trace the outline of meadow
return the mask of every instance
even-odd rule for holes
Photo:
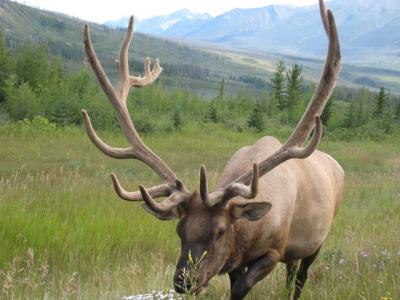
[[[119,200],[112,187],[109,172],[116,172],[125,186],[132,190],[142,183],[149,186],[158,182],[158,178],[141,163],[134,161],[118,161],[106,157],[92,145],[82,129],[70,127],[45,130],[9,125],[0,129],[0,299],[120,299],[124,296],[171,288],[175,264],[179,254],[179,241],[175,232],[175,222],[162,222],[147,214],[138,203],[130,203]],[[325,137],[320,148],[335,157],[346,171],[346,191],[345,200],[322,252],[313,267],[302,299],[400,299],[400,139],[387,138],[380,142],[364,141],[335,141]],[[204,163],[209,171],[209,177],[214,184],[228,159],[240,147],[254,142],[263,134],[254,132],[234,132],[216,124],[189,125],[180,131],[169,133],[153,133],[143,137],[148,144],[163,157],[191,189],[197,189],[199,166]],[[285,299],[285,269],[281,264],[273,273],[255,287],[247,299]],[[229,284],[227,276],[220,276],[213,280],[206,294],[198,299],[229,299]],[[118,132],[100,132],[105,140],[115,145],[124,145],[125,142]],[[284,139],[290,132],[275,132],[270,129],[267,133]]]

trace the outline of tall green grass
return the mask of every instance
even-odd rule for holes
[[[48,133],[15,131],[12,127],[0,133],[0,299],[119,299],[123,296],[172,287],[172,277],[179,252],[179,243],[175,231],[175,222],[160,222],[144,212],[139,203],[130,203],[119,200],[112,188],[109,173],[115,171],[127,189],[135,190],[140,183],[150,186],[160,181],[144,164],[133,161],[118,161],[106,157],[95,148],[80,129],[67,128]],[[400,299],[400,140],[388,140],[381,142],[340,142],[324,140],[321,147],[339,161],[346,171],[346,196],[324,248],[310,272],[310,277],[304,292],[304,299]],[[188,126],[182,131],[169,134],[155,134],[143,138],[172,167],[191,189],[197,189],[199,165],[205,164],[209,171],[210,179],[214,185],[228,158],[240,147],[255,142],[259,136],[254,133],[236,133],[217,126],[205,125],[204,127]],[[257,285],[251,293],[248,299],[285,299],[284,266],[279,266],[269,277]],[[224,299],[229,297],[229,285],[226,276],[215,278],[203,299]],[[116,133],[100,133],[109,144],[123,146],[126,142]],[[284,138],[288,131],[268,133]]]

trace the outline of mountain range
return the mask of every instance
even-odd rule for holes
[[[143,20],[135,20],[135,29],[139,32],[158,35],[163,35],[168,31],[167,35],[173,36],[171,35],[179,36],[194,30],[195,29],[206,21],[213,18],[208,14],[199,14],[193,13],[187,9],[182,9],[171,14],[162,16],[159,16]],[[115,21],[109,21],[104,24],[110,27],[115,29],[122,28],[126,28],[129,21],[129,17],[125,17]]]
[[[326,38],[320,21],[318,5],[294,7],[290,6],[272,5],[264,7],[251,9],[234,9],[216,17],[212,17],[206,14],[201,15],[193,13],[187,10],[182,10],[170,15],[156,17],[139,21],[137,28],[141,32],[164,37],[184,39],[211,43],[232,49],[259,51],[272,51],[294,55],[313,56],[321,56],[325,53],[326,45]],[[389,67],[400,69],[400,58],[394,66],[392,61],[388,60],[388,57],[400,57],[400,0],[333,0],[326,3],[333,10],[338,24],[345,61],[379,67],[384,63]],[[121,20],[115,23],[107,22],[109,26],[125,27],[128,20]],[[382,56],[373,58],[378,54]]]

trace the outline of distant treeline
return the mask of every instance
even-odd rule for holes
[[[251,76],[231,76],[219,80],[220,84],[212,100],[207,100],[186,90],[175,88],[165,88],[162,79],[153,85],[143,89],[136,89],[129,96],[128,105],[138,130],[145,133],[158,132],[169,132],[180,129],[190,123],[214,123],[224,125],[227,129],[240,131],[253,130],[268,132],[271,128],[278,129],[293,128],[305,109],[315,88],[315,84],[304,83],[301,65],[286,66],[284,62],[279,62],[270,82]],[[75,72],[67,72],[60,56],[49,59],[49,43],[24,44],[10,51],[6,50],[4,39],[0,37],[0,122],[31,120],[39,116],[59,126],[82,124],[81,109],[88,109],[96,128],[111,130],[119,128],[112,109],[90,70],[84,68]],[[323,122],[329,135],[336,138],[366,138],[379,139],[388,135],[400,133],[400,98],[390,94],[382,87],[378,93],[364,89],[337,88],[322,116]],[[164,69],[172,76],[215,81],[215,74],[199,65],[177,65],[163,64]],[[267,91],[258,96],[242,90],[235,95],[225,95],[225,84],[239,81],[256,86]],[[143,66],[143,62],[131,61],[132,67],[140,70]]]
[[[73,44],[65,44],[53,41],[52,39],[41,40],[40,39],[34,42],[37,44],[43,44],[49,51],[49,53],[54,54],[60,56],[64,59],[77,62],[83,60],[84,56],[83,48],[80,43],[79,45]],[[17,50],[27,45],[26,41],[12,36],[5,36],[4,41],[5,47],[8,49]]]

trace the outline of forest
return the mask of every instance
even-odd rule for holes
[[[261,131],[294,126],[299,119],[314,91],[315,83],[303,80],[302,66],[295,64],[291,67],[281,60],[276,64],[276,69],[270,82],[249,75],[236,78],[230,77],[220,79],[219,88],[215,90],[215,96],[210,99],[178,86],[166,85],[162,79],[154,85],[145,89],[138,89],[129,96],[128,105],[132,113],[139,131],[143,133],[160,132],[171,132],[193,123],[215,123],[239,132],[249,130]],[[21,122],[28,123],[40,117],[57,126],[79,126],[82,122],[80,110],[85,108],[93,115],[94,125],[103,130],[117,130],[118,126],[116,119],[94,77],[86,66],[77,71],[66,70],[64,59],[60,56],[51,56],[47,45],[40,43],[32,44],[28,43],[10,51],[5,47],[4,38],[0,39],[0,119],[2,123],[13,122]],[[334,139],[350,139],[357,138],[378,140],[394,134],[399,134],[400,122],[400,97],[389,92],[383,87],[376,91],[372,91],[366,88],[354,88],[339,86],[336,90],[322,116],[327,135]],[[211,79],[212,72],[196,64],[190,65],[165,64],[164,73],[178,81],[180,77]],[[232,79],[252,84],[266,91],[258,95],[243,89],[232,95],[225,95],[225,86]],[[142,67],[138,61],[131,61],[131,67],[138,72]]]

